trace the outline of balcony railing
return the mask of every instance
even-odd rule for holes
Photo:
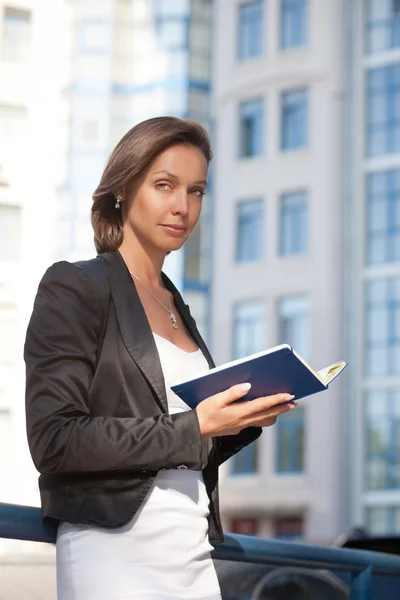
[[[348,590],[344,595],[328,597],[350,598],[348,600],[373,600],[377,598],[386,600],[400,597],[400,556],[359,550],[315,546],[289,542],[277,541],[242,535],[226,534],[224,543],[216,545],[213,555],[217,563],[226,564],[222,561],[232,561],[236,563],[248,563],[252,565],[263,565],[277,569],[281,573],[289,569],[297,574],[314,572],[318,575],[327,571],[347,574],[348,585],[342,587]],[[0,538],[52,543],[56,542],[56,527],[42,524],[40,508],[0,503]],[[246,596],[253,599],[268,597],[254,592]],[[380,592],[379,581],[386,582],[385,591]],[[325,598],[329,596],[312,596],[306,598]],[[388,592],[389,587],[393,594]]]

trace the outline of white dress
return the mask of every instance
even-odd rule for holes
[[[152,486],[141,507],[132,520],[121,528],[109,529],[88,525],[60,523],[57,536],[57,580],[58,600],[221,600],[219,584],[210,554],[212,547],[208,540],[208,527],[209,501],[201,471],[177,469],[159,471]],[[187,352],[154,333],[165,380],[169,410],[170,414],[189,410],[188,406],[170,390],[170,385],[178,380],[195,375],[208,369],[208,364],[201,351]]]

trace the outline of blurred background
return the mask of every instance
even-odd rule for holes
[[[258,440],[228,462],[221,471],[221,510],[226,531],[329,545],[351,527],[362,527],[375,536],[400,532],[400,0],[0,0],[0,501],[39,505],[37,478],[25,441],[23,342],[39,279],[52,261],[86,259],[95,256],[90,219],[91,198],[109,153],[125,132],[138,122],[160,114],[196,119],[209,130],[214,152],[210,184],[200,223],[183,250],[168,257],[164,268],[182,291],[218,364],[288,341],[316,370],[344,358],[350,365],[326,393],[304,400]],[[0,597],[21,599],[33,585],[39,599],[54,598],[54,548],[0,540]]]

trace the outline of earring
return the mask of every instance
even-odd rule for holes
[[[117,201],[115,205],[115,208],[118,209],[120,208],[120,204],[122,200],[122,196],[120,195],[118,195],[116,199]]]

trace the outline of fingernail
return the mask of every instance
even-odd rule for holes
[[[288,401],[293,399],[296,396],[292,395],[288,394],[289,395],[284,396],[284,401]]]
[[[249,383],[244,383],[246,384],[241,384],[239,387],[239,392],[242,393],[242,392],[244,393],[249,391],[251,387],[251,384]]]
[[[292,402],[289,408],[289,410],[295,408],[296,408],[297,404],[295,401],[293,404]]]

